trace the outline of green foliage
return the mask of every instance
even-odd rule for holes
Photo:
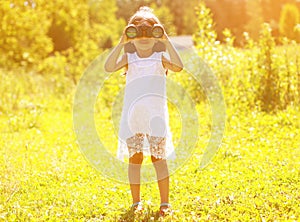
[[[181,35],[193,34],[195,31],[197,20],[196,8],[199,3],[198,2],[200,1],[196,0],[183,1],[181,0],[163,0],[161,4],[170,9],[170,13],[173,15],[174,19],[174,25],[176,29],[176,34]]]
[[[279,84],[280,82],[278,70],[276,66],[274,52],[275,42],[272,36],[270,27],[267,23],[262,26],[259,44],[260,52],[258,55],[258,65],[260,76],[260,82],[258,90],[258,100],[263,111],[267,111],[268,112],[276,110],[280,105],[280,97],[279,92],[280,94]]]
[[[20,1],[16,1],[12,2],[8,1],[0,1],[0,17],[1,33],[0,44],[1,46],[0,51],[2,55],[0,61],[2,66],[14,68],[17,65],[30,68],[35,64],[47,57],[49,53],[53,50],[53,45],[50,38],[47,34],[50,26],[50,22],[47,18],[47,15],[35,3]]]
[[[123,19],[127,22],[134,13],[142,6],[149,6],[158,1],[154,0],[116,0],[118,11],[117,9],[117,13],[116,13],[118,18],[122,18]],[[161,5],[160,3],[159,6]]]
[[[247,17],[249,18],[247,23],[244,28],[246,33],[248,33],[250,37],[256,41],[259,39],[259,32],[260,30],[256,27],[261,27],[261,26],[264,22],[263,14],[262,9],[260,3],[262,3],[258,0],[254,0],[250,1],[247,1],[246,5],[247,9]]]
[[[157,182],[142,184],[141,189],[145,210],[142,215],[134,215],[130,212],[131,200],[130,185],[107,179],[90,166],[78,148],[75,136],[72,131],[71,98],[65,95],[59,97],[52,93],[51,82],[43,76],[38,77],[24,73],[20,77],[19,73],[4,73],[1,69],[0,76],[5,82],[1,81],[1,95],[16,94],[15,87],[19,88],[20,96],[12,96],[10,103],[15,102],[15,109],[6,103],[6,112],[0,114],[0,149],[2,156],[0,160],[0,184],[0,219],[5,221],[159,221],[157,214],[160,201]],[[195,153],[176,173],[170,176],[170,199],[174,212],[173,216],[164,221],[214,221],[229,220],[242,221],[246,220],[295,221],[300,220],[299,195],[299,169],[300,117],[298,109],[289,109],[272,114],[247,110],[239,111],[229,108],[227,114],[226,131],[221,149],[207,169],[199,170],[199,163],[210,134],[209,103],[198,105],[200,134]],[[111,123],[108,118],[111,110],[105,108],[96,112],[96,127],[107,143],[108,150],[115,144],[114,130],[110,128]],[[180,134],[180,129],[176,129],[175,121],[171,121],[171,127],[176,130],[173,134]],[[8,85],[4,91],[4,84]],[[175,114],[171,112],[171,117]]]
[[[243,0],[235,1],[230,0],[214,1],[206,0],[207,7],[209,7],[214,15],[213,17],[216,24],[215,28],[218,35],[218,40],[224,41],[225,36],[223,34],[223,29],[228,29],[232,32],[235,37],[235,44],[240,46],[242,38],[242,34],[245,29],[245,26],[248,22],[247,9],[246,4],[247,6],[247,1]]]
[[[184,5],[184,16],[183,14],[184,26],[185,24],[183,31],[182,29],[182,34],[185,35],[189,35],[193,34],[196,30],[197,26],[197,7],[199,3],[199,1],[197,0],[190,0],[188,1],[181,1]]]
[[[217,37],[217,36],[215,29],[214,30],[215,24],[213,20],[211,10],[205,6],[206,5],[202,2],[197,9],[197,13],[198,17],[197,24],[198,28],[196,32],[193,36],[194,41],[197,43],[196,47],[200,50],[201,56],[206,56],[207,52],[204,50],[206,50],[210,51],[211,47],[213,47],[215,44]]]
[[[196,44],[196,47],[199,53],[200,57],[206,61],[209,61],[212,56],[215,56],[211,53],[215,50],[216,34],[214,29],[214,25],[211,12],[205,5],[203,2],[202,2],[197,9],[196,13],[198,17],[197,23],[198,27],[197,31],[193,34],[193,40]],[[205,96],[198,82],[192,77],[188,77],[184,86],[186,86],[195,102],[200,102],[204,100]],[[189,61],[189,55],[187,55],[186,61]]]
[[[72,102],[77,79],[89,62],[105,48],[117,41],[126,22],[116,20],[113,14],[117,9],[114,1],[67,1],[57,0],[56,4],[42,0],[24,2],[20,0],[10,4],[6,1],[0,1],[1,32],[0,107],[0,150],[2,157],[0,161],[0,220],[7,221],[130,221],[135,220],[156,221],[159,202],[159,192],[156,183],[143,184],[141,189],[145,203],[145,214],[133,215],[129,210],[131,199],[129,185],[110,181],[92,169],[80,152],[72,128]],[[234,48],[235,37],[230,29],[222,30],[226,44],[218,43],[211,12],[201,4],[198,9],[199,22],[194,38],[199,54],[212,69],[222,85],[227,107],[226,131],[220,151],[207,169],[199,170],[199,164],[211,133],[210,106],[202,89],[189,73],[183,72],[176,74],[170,73],[167,77],[180,83],[192,97],[199,115],[199,136],[194,155],[171,177],[170,200],[175,211],[170,221],[246,221],[300,221],[299,188],[300,99],[300,75],[299,44],[284,38],[280,46],[276,46],[269,25],[265,24],[259,35],[260,41],[256,42],[249,33],[244,33],[244,48]],[[114,155],[117,140],[110,116],[114,101],[126,79],[119,72],[108,76],[95,108],[95,124],[101,139]],[[174,139],[179,139],[182,134],[176,107],[170,107],[170,121]],[[172,19],[166,8],[156,9],[162,21]],[[67,48],[59,48],[60,33],[68,37],[62,45]],[[183,55],[184,61],[189,61],[189,55]]]
[[[175,35],[176,33],[176,29],[174,25],[174,15],[171,10],[167,5],[157,4],[156,5],[156,1],[151,0],[147,1],[140,0],[136,1],[130,0],[123,0],[121,1],[117,1],[118,9],[117,13],[116,11],[117,16],[122,18],[126,21],[124,25],[125,26],[130,18],[139,8],[140,7],[146,5],[152,9],[153,9],[154,13],[158,18],[163,25],[169,35]],[[128,7],[129,4],[132,7]]]
[[[300,22],[300,13],[296,5],[290,4],[286,4],[283,8],[281,13],[279,25],[280,33],[291,40],[296,40],[300,41],[300,39],[296,39],[300,37],[300,36],[297,36],[296,27]]]
[[[89,39],[93,40],[93,42],[96,42],[97,46],[102,49],[106,49],[110,48],[118,41],[126,22],[121,19],[116,19],[115,15],[118,9],[115,1],[107,0],[97,1],[99,0],[90,0],[88,5],[89,7],[89,22],[90,24]]]
[[[297,76],[296,80],[297,79],[296,87],[295,87],[297,91],[297,97],[295,98],[298,98],[297,101],[298,104],[300,104],[300,62],[299,53],[297,50],[296,54],[295,65],[296,63],[295,67],[296,66],[295,70],[296,70],[295,72]]]
[[[165,29],[169,36],[176,35],[176,29],[174,25],[174,17],[172,13],[171,13],[169,8],[165,6],[161,6],[159,7],[154,4],[153,3],[150,7],[154,10],[155,15],[158,17],[160,21],[163,25]]]
[[[277,1],[269,0],[241,0],[237,1],[227,0],[218,1],[214,0],[205,0],[206,5],[211,9],[214,16],[214,20],[216,24],[216,29],[218,36],[218,40],[223,41],[223,37],[222,33],[225,28],[229,28],[236,38],[235,44],[239,46],[243,45],[242,32],[248,32],[250,36],[256,40],[258,40],[259,34],[259,27],[264,23],[269,23],[272,29],[272,33],[275,38],[280,37],[280,17],[282,12],[282,8],[287,4],[291,4],[295,6],[295,9],[300,7],[299,1],[295,0],[275,0]]]
[[[1,29],[3,30],[0,41],[1,45],[0,52],[4,55],[0,60],[2,67],[13,68],[23,67],[50,76],[58,81],[62,78],[63,82],[67,78],[75,84],[86,66],[101,52],[105,49],[111,47],[118,40],[124,26],[124,20],[116,20],[115,13],[117,9],[114,1],[105,0],[101,1],[89,1],[81,0],[71,1],[59,0],[50,2],[43,0],[35,1],[16,1],[12,4],[7,1],[1,1],[0,6]],[[14,18],[18,15],[18,19]]]
[[[244,33],[244,49],[238,49],[234,47],[234,37],[228,29],[223,30],[225,44],[221,45],[216,39],[215,31],[211,28],[214,24],[211,15],[205,5],[201,4],[200,6],[203,12],[199,13],[198,30],[193,37],[200,56],[212,69],[217,76],[224,87],[224,94],[227,105],[239,109],[257,109],[269,112],[275,112],[281,109],[286,109],[288,106],[298,104],[298,84],[297,82],[299,70],[298,52],[299,46],[294,42],[287,41],[283,42],[282,52],[280,47],[276,47],[274,38],[272,35],[272,30],[269,24],[264,24],[259,35],[259,43],[251,38],[248,33]],[[190,87],[195,98],[201,98],[202,91],[193,86],[193,81]]]
[[[224,40],[225,44],[230,47],[233,47],[234,46],[234,42],[235,38],[229,29],[225,29],[223,32]]]
[[[184,26],[184,22],[183,18],[184,18],[185,7],[185,3],[183,3],[187,1],[173,0],[167,0],[163,3],[170,8],[170,10],[174,16],[174,24],[176,28],[177,34],[180,35],[183,33]]]

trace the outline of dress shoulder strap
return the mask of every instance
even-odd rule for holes
[[[135,53],[127,53],[127,58],[128,64],[130,64],[137,60],[136,55]]]

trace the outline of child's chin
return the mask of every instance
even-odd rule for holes
[[[152,40],[147,41],[149,40],[143,41],[145,40],[141,40],[139,41],[137,46],[141,48],[152,48],[154,46],[154,42],[150,41]]]
[[[152,41],[149,39],[140,39],[137,41],[141,44],[148,44]]]

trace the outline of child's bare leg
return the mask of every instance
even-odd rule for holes
[[[158,159],[153,156],[151,156],[151,159],[155,168],[157,176],[159,190],[160,192],[161,203],[169,203],[169,176],[167,164],[166,160],[162,159]]]
[[[167,163],[165,159],[166,158],[165,154],[166,142],[166,138],[164,137],[151,136],[147,135],[148,140],[150,145],[151,157],[152,162],[155,168],[158,182],[159,192],[160,190],[161,203],[168,203],[169,201],[169,175]]]
[[[138,133],[131,137],[126,140],[130,157],[129,159],[128,174],[130,185],[131,192],[133,200],[133,203],[136,203],[140,201],[140,173],[141,165],[143,161],[143,155],[142,150],[144,138],[144,134]]]
[[[140,200],[140,172],[141,166],[143,159],[143,153],[136,153],[130,158],[129,159],[128,174],[130,185],[131,192],[133,200],[133,203],[139,202]]]

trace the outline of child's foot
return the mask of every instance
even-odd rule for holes
[[[137,202],[132,204],[131,209],[132,209],[134,213],[139,213],[143,211],[143,209],[142,202]]]
[[[171,205],[168,203],[161,203],[160,206],[159,217],[164,217],[170,215],[172,215],[173,211],[171,209]]]

